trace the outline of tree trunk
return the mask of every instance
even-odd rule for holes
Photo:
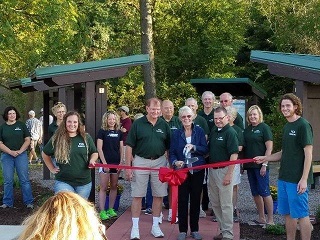
[[[145,100],[156,96],[156,90],[155,69],[154,60],[153,37],[153,26],[152,15],[153,9],[152,4],[152,0],[140,0],[141,32],[141,48],[143,54],[149,54],[150,60],[149,64],[143,66],[144,85],[145,95]]]

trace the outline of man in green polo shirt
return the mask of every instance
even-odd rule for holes
[[[167,165],[167,159],[166,152],[170,146],[170,129],[168,124],[163,119],[159,118],[161,110],[161,104],[159,99],[155,98],[147,99],[146,110],[148,114],[134,121],[127,137],[126,158],[126,165],[131,166],[131,161],[133,166],[138,167],[159,168]],[[133,227],[132,227],[130,239],[140,239],[139,226],[139,219],[141,208],[142,197],[146,196],[148,182],[150,177],[153,199],[153,206],[152,210],[153,214],[153,223],[151,233],[156,238],[165,237],[159,226],[159,219],[162,207],[162,203],[163,197],[167,195],[167,184],[159,181],[159,171],[135,170],[126,170],[126,178],[131,181],[132,195],[133,198],[131,207]],[[133,155],[133,151],[135,155],[132,163]]]
[[[302,117],[302,106],[301,101],[293,92],[282,96],[280,100],[279,107],[287,122],[283,129],[282,150],[271,155],[265,156],[258,156],[254,158],[258,164],[269,161],[280,161],[279,177],[278,182],[278,212],[285,217],[287,239],[296,239],[297,222],[299,221],[300,229],[300,235],[301,239],[310,239],[311,235],[312,227],[309,216],[308,193],[308,184],[312,184],[312,169],[313,133],[312,127],[308,121]]]
[[[197,115],[198,106],[197,101],[195,98],[191,97],[187,99],[186,98],[185,105],[187,106],[192,110],[194,114],[194,118],[193,121],[195,125],[200,126],[204,130],[206,137],[207,138],[210,132],[210,130],[207,123],[206,119],[201,116],[198,113]]]
[[[224,107],[231,106],[232,106],[233,102],[233,97],[230,93],[226,92],[224,93],[222,93],[219,98],[220,100],[220,106]],[[241,116],[238,111],[236,119],[234,120],[234,124],[238,126],[239,127],[244,130],[244,124],[242,116]]]
[[[221,233],[214,237],[214,240],[229,240],[233,239],[233,204],[232,200],[233,194],[233,186],[232,181],[233,177],[234,165],[230,165],[230,166],[218,168],[213,168],[209,169],[209,178],[208,189],[210,201],[214,212],[220,227]],[[214,119],[216,127],[212,129],[209,138],[209,163],[217,163],[225,161],[235,161],[238,157],[238,139],[236,131],[229,125],[229,117],[225,108],[221,107],[217,107],[214,111]]]

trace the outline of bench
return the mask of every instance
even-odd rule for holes
[[[314,165],[312,166],[313,170],[313,184],[311,184],[311,189],[315,189],[315,182],[317,177],[320,177],[320,165]]]

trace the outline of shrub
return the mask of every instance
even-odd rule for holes
[[[279,224],[274,224],[276,225],[267,225],[266,230],[266,232],[271,234],[278,235],[282,235],[286,233],[285,227],[284,226]]]

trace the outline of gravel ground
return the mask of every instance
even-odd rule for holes
[[[246,171],[241,178],[241,184],[239,185],[239,189],[238,208],[240,212],[240,223],[246,223],[253,220],[258,219],[258,216],[253,199],[251,195],[250,189],[246,173]],[[121,197],[120,202],[120,206],[118,212],[121,215],[131,204],[131,190],[130,183],[120,178],[119,183],[124,186],[124,191]],[[314,215],[318,206],[320,205],[320,184],[317,182],[315,189],[310,190],[309,195],[310,214]],[[31,171],[30,178],[36,180],[44,186],[53,189],[53,184],[54,180],[42,180],[42,171]],[[277,181],[278,173],[279,163],[269,163],[270,169],[270,185],[276,185]],[[276,213],[274,216],[275,223],[284,224],[284,218]],[[96,187],[99,183],[99,179],[96,173]],[[97,193],[96,196],[96,204],[97,202]]]

